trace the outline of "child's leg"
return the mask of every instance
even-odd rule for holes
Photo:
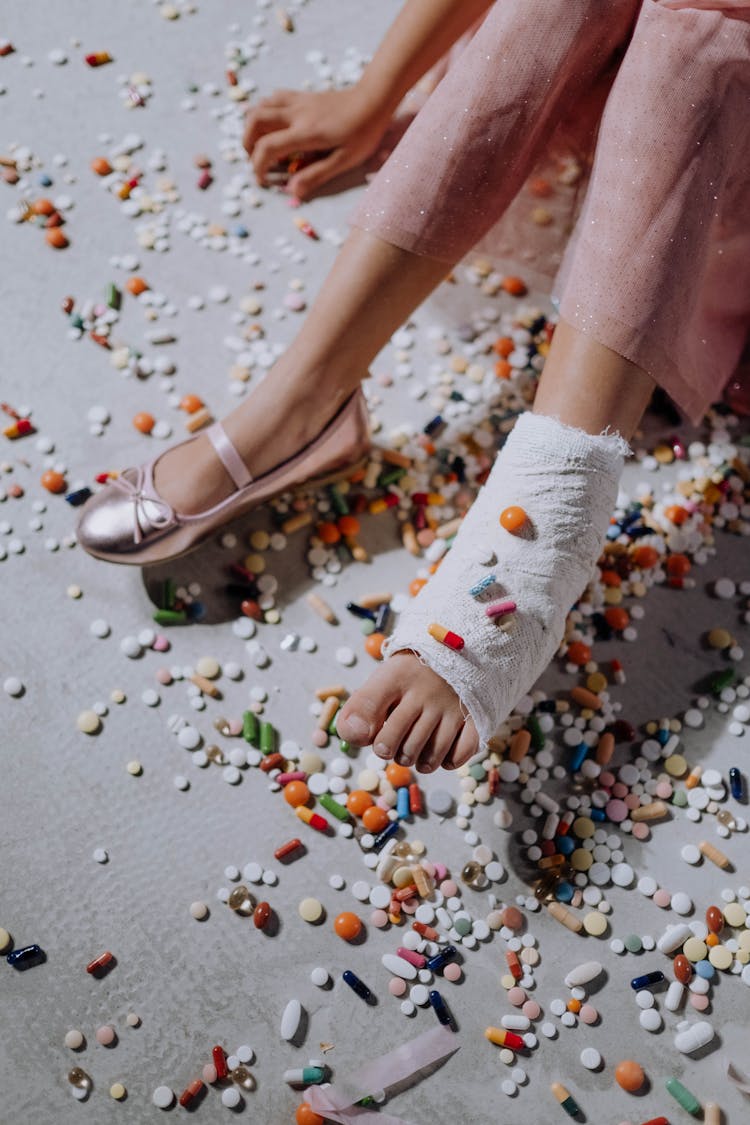
[[[340,735],[359,744],[373,743],[378,754],[430,772],[441,764],[456,765],[469,758],[494,730],[551,659],[562,637],[566,615],[591,576],[615,500],[624,444],[614,437],[595,437],[610,425],[629,438],[646,406],[655,383],[640,368],[562,321],[557,328],[539,386],[533,415],[524,415],[502,451],[440,569],[400,618],[390,645],[393,654],[347,702],[337,723]],[[522,535],[512,535],[499,525],[500,511],[509,506],[522,506],[530,520]],[[426,630],[435,621],[464,637],[465,648],[457,653],[435,641]],[[486,616],[487,603],[510,599],[518,605],[505,628]],[[468,591],[478,579],[492,572],[498,579],[495,596],[477,600]]]
[[[252,394],[223,421],[224,428],[255,478],[272,468],[316,436],[367,371],[367,366],[393,332],[446,274],[448,270],[502,214],[531,171],[559,119],[601,71],[629,30],[638,0],[612,0],[606,21],[601,19],[600,0],[517,0],[495,4],[454,68],[440,84],[366,194],[353,221],[371,233],[353,229],[295,341]],[[230,494],[234,487],[206,437],[168,451],[156,463],[156,489],[178,512],[198,512]],[[405,241],[399,236],[405,230],[414,236]]]

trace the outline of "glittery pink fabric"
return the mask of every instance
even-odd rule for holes
[[[566,321],[644,368],[696,423],[733,373],[750,327],[750,6],[723,0],[608,0],[605,19],[599,0],[498,0],[448,69],[350,217],[352,224],[413,252],[454,263],[479,243],[494,255],[511,259],[534,279],[557,270],[553,291]]]

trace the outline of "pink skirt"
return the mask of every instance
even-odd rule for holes
[[[556,275],[552,288],[564,320],[645,369],[696,424],[735,370],[750,328],[750,6],[731,0],[607,0],[605,16],[600,0],[498,0],[460,51],[453,51],[448,69],[350,216],[351,224],[412,252],[454,264],[477,246],[514,263],[533,281]]]

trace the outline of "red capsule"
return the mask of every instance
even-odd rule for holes
[[[516,980],[520,979],[523,975],[523,968],[517,955],[513,950],[507,950],[505,955],[507,964],[512,975]]]
[[[413,783],[409,785],[409,808],[411,814],[421,814],[423,807],[421,791],[417,783]]]
[[[86,972],[89,974],[95,974],[100,971],[109,967],[114,960],[114,955],[108,951],[105,952],[86,966]]]
[[[302,847],[301,839],[293,838],[274,851],[274,858],[278,860],[283,860]]]
[[[673,970],[676,979],[683,984],[687,984],[690,981],[693,971],[691,964],[687,957],[683,954],[678,954],[675,958],[673,964]]]
[[[183,1091],[178,1100],[181,1107],[186,1107],[192,1103],[200,1094],[204,1088],[204,1084],[202,1080],[196,1079]]]
[[[500,783],[501,781],[499,771],[496,767],[492,767],[489,772],[488,778],[489,790],[491,795],[494,796],[498,794],[500,790]]]
[[[216,1071],[217,1079],[222,1079],[228,1076],[228,1069],[225,1052],[221,1046],[213,1046],[212,1053],[213,1064]]]
[[[268,772],[283,765],[285,760],[284,756],[280,753],[273,753],[265,758],[263,760],[260,764],[260,769],[264,772]]]
[[[706,923],[710,931],[716,934],[720,933],[724,926],[724,917],[720,908],[712,905],[707,908],[706,913]]]
[[[263,930],[271,918],[271,907],[267,902],[263,901],[257,905],[253,914],[253,921],[256,928]]]
[[[418,891],[415,884],[410,884],[396,890],[392,896],[395,900],[402,903],[409,900],[417,895]]]
[[[412,929],[429,941],[437,941],[439,937],[439,933],[432,927],[426,924],[415,921],[412,924]]]

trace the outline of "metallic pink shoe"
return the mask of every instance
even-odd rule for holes
[[[157,492],[152,478],[157,457],[137,468],[128,468],[87,501],[82,510],[77,529],[78,541],[86,551],[97,558],[116,563],[145,566],[176,558],[190,551],[229,522],[283,492],[330,483],[351,474],[366,458],[370,445],[367,409],[362,391],[358,388],[316,438],[295,455],[254,481],[220,423],[214,423],[205,431],[237,490],[224,500],[203,512],[191,515],[177,513]]]

